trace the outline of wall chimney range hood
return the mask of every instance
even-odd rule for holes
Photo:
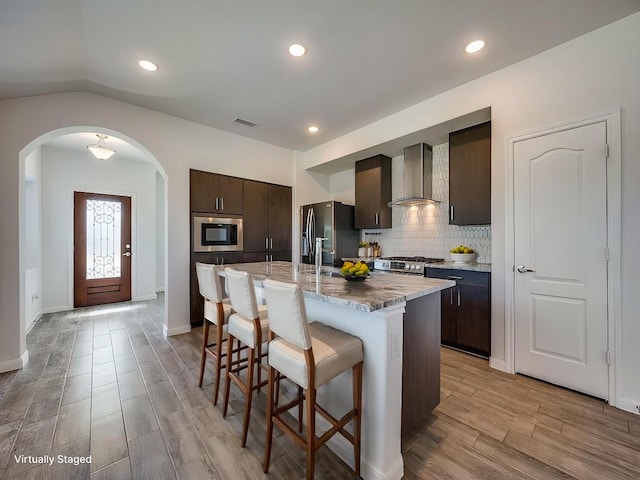
[[[433,190],[432,185],[432,168],[433,164],[432,155],[432,147],[424,143],[415,144],[404,148],[403,183],[403,196],[388,203],[388,206],[409,206],[431,204],[439,203],[439,201],[432,199]]]

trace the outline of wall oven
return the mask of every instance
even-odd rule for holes
[[[200,252],[239,251],[243,251],[243,222],[242,218],[200,216],[193,216],[193,252]]]

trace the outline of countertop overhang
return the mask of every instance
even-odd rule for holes
[[[259,287],[267,277],[278,281],[298,284],[302,289],[305,297],[319,300],[352,309],[371,312],[427,295],[455,286],[455,281],[430,278],[417,275],[410,275],[376,271],[371,272],[371,276],[364,281],[346,281],[343,277],[333,275],[339,274],[339,269],[322,266],[321,274],[317,275],[311,265],[278,262],[243,263],[229,265],[228,268],[251,273]]]

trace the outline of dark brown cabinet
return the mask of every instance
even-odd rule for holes
[[[491,122],[488,122],[454,132],[449,134],[449,223],[453,225],[482,225],[491,223]]]
[[[456,281],[457,286],[441,291],[441,322],[442,344],[450,346],[486,357],[490,356],[491,327],[490,308],[490,273],[453,269],[428,268],[426,276],[434,278],[451,279]]]
[[[292,189],[289,187],[249,180],[245,180],[244,195],[244,202],[246,206],[244,217],[244,261],[291,260],[292,241],[291,237],[292,221]]]
[[[238,215],[243,213],[243,179],[234,177],[196,170],[191,169],[190,172],[190,208],[191,212],[221,213],[233,215]]]
[[[190,292],[191,296],[190,307],[190,321],[192,325],[201,323],[203,321],[204,307],[204,300],[199,291],[197,277],[195,267],[196,262],[220,265],[239,263],[243,262],[243,257],[242,253],[234,252],[226,252],[222,253],[214,252],[209,253],[192,253],[191,257],[190,274],[190,281],[191,287]]]
[[[392,228],[392,223],[391,207],[387,206],[391,199],[391,158],[383,155],[379,155],[356,162],[355,167],[355,229],[374,228]]]

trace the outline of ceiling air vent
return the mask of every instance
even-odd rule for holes
[[[254,128],[258,125],[255,123],[244,119],[238,118],[237,117],[234,121],[235,123],[250,127],[250,128]]]

